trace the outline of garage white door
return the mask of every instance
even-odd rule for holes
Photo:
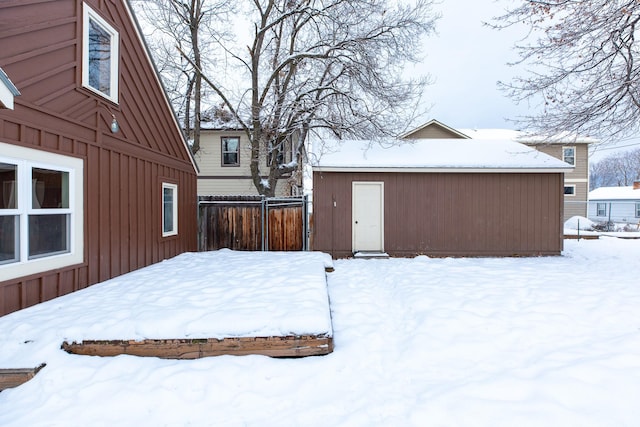
[[[353,235],[352,240],[353,252],[371,251],[372,252],[384,252],[384,182],[352,182],[352,225]]]

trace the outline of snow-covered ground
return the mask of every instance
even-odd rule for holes
[[[72,327],[58,323],[67,309],[56,300],[0,319],[0,367],[5,367],[19,347],[33,346],[48,365],[29,383],[0,393],[0,426],[14,426],[450,426],[639,426],[640,414],[640,240],[604,239],[566,241],[563,256],[540,258],[429,259],[334,260],[335,272],[328,274],[335,349],[331,355],[299,359],[273,359],[262,356],[228,356],[181,361],[125,356],[106,358],[70,355],[59,349],[60,328],[71,329],[76,337],[93,337],[102,330],[115,331],[117,325],[158,318],[158,329],[176,326],[165,318],[180,318],[179,325],[190,325],[191,314],[166,300],[155,303],[139,292],[136,312],[120,313],[114,308],[112,320],[100,310],[99,295],[92,296],[83,314],[80,298]],[[229,274],[216,276],[215,286],[228,287],[230,304],[237,298],[248,298],[247,292],[233,293],[246,269],[258,277],[259,258],[275,255],[244,254],[246,259],[229,266]],[[179,282],[190,283],[199,268],[169,271],[155,268],[144,273],[160,291]],[[263,284],[267,289],[289,281],[297,263],[295,254],[280,255],[279,268],[271,271]],[[125,280],[109,287],[104,306],[128,297],[127,288],[136,285]],[[257,296],[256,314],[264,306],[287,305],[267,291]],[[195,302],[208,289],[182,287],[175,298]],[[225,251],[208,254],[212,270],[228,256],[234,254]],[[98,292],[102,284],[82,292]]]

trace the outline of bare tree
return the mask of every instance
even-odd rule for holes
[[[526,100],[541,104],[541,113],[520,119],[526,126],[542,134],[554,134],[567,131],[598,137],[604,141],[638,132],[640,123],[640,53],[640,46],[635,38],[640,18],[640,3],[636,0],[557,0],[535,1],[528,0],[519,2],[504,15],[494,21],[495,27],[502,28],[507,26],[524,24],[530,28],[529,36],[516,46],[520,55],[519,63],[527,66],[530,71],[525,75],[502,85],[513,98],[520,101]]]
[[[229,2],[222,0],[134,0],[133,4],[137,14],[144,23],[143,27],[166,88],[186,132],[192,139],[191,149],[194,154],[200,150],[200,125],[204,99],[206,95],[202,85],[202,70],[206,68],[206,60],[214,40],[223,36],[212,24],[214,19],[226,16],[230,10]]]
[[[631,186],[635,181],[640,180],[640,149],[630,151],[616,153],[590,165],[590,189],[593,189],[605,186]]]
[[[403,79],[403,65],[421,59],[420,38],[432,31],[435,17],[430,10],[431,0],[418,0],[409,5],[391,0],[253,0],[235,3],[238,9],[233,19],[217,20],[215,24],[236,35],[234,39],[215,38],[210,58],[216,65],[215,69],[204,69],[183,50],[183,55],[194,69],[199,71],[203,79],[241,129],[245,132],[251,145],[251,171],[253,183],[260,194],[274,195],[278,178],[297,169],[309,135],[328,132],[335,136],[357,138],[394,135],[407,128],[426,83],[425,78]],[[282,153],[291,149],[295,158],[288,158]]]

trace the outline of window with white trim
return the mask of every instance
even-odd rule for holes
[[[4,278],[13,278],[74,264],[83,261],[82,160],[65,156],[0,143],[0,235],[0,275]]]
[[[240,166],[240,137],[221,137],[222,162],[222,166]]]
[[[576,192],[576,186],[574,185],[565,185],[564,188],[564,195],[567,196],[575,196]]]
[[[178,231],[178,189],[177,185],[168,183],[162,183],[162,236],[165,237],[177,235]]]
[[[116,103],[118,102],[118,84],[119,36],[116,30],[92,9],[84,3],[83,16],[83,49],[82,82],[84,86]]]
[[[606,203],[597,203],[596,208],[596,216],[601,217],[605,217],[606,215]]]
[[[635,203],[635,216],[636,218],[640,218],[640,203]]]
[[[564,147],[562,148],[563,156],[562,160],[567,163],[571,165],[575,166],[575,147]]]

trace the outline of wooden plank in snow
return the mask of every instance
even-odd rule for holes
[[[246,337],[217,339],[213,338],[203,339],[166,339],[137,341],[133,340],[85,340],[79,343],[74,342],[70,343],[64,342],[61,347],[69,353],[81,355],[104,356],[114,356],[124,354],[148,357],[156,357],[170,359],[195,359],[205,357],[225,355],[248,355],[255,354],[273,357],[303,357],[330,354],[333,350],[333,339],[324,335],[307,335],[301,336],[267,337]]]
[[[46,364],[42,364],[35,368],[4,369],[0,369],[0,391],[5,389],[12,388],[16,387],[28,381],[34,377]]]

